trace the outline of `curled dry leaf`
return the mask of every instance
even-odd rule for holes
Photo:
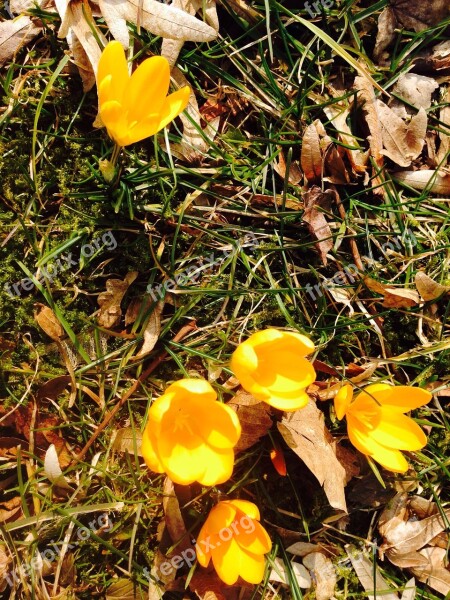
[[[165,523],[173,544],[176,544],[176,552],[178,553],[191,547],[189,534],[187,530],[182,516],[178,499],[175,490],[173,483],[167,476],[164,483],[163,496],[163,508],[165,516]]]
[[[418,157],[422,150],[424,145],[427,128],[428,119],[425,111],[422,107],[417,114],[411,118],[410,122],[406,123],[399,117],[385,104],[379,100],[377,102],[377,108],[380,120],[383,144],[384,148],[381,153],[389,158],[399,166],[406,167],[410,166],[411,162]]]
[[[393,89],[393,93],[401,97],[405,101],[418,109],[422,108],[426,109],[430,108],[432,95],[435,90],[439,88],[438,82],[433,78],[413,73],[402,73],[398,79]],[[410,114],[414,114],[408,107],[401,103],[404,110],[404,115]],[[393,105],[400,101],[394,100]]]
[[[242,430],[241,436],[235,448],[235,452],[241,452],[251,447],[262,437],[267,434],[272,425],[271,412],[270,406],[263,402],[258,401],[250,394],[246,392],[241,388],[227,405],[237,412]]]
[[[115,432],[112,444],[112,449],[118,452],[127,452],[134,455],[135,451],[138,456],[142,456],[141,448],[142,442],[142,433],[139,431],[131,427],[126,427],[120,429]]]
[[[415,283],[417,290],[422,298],[426,301],[433,301],[450,292],[450,286],[445,286],[440,284],[421,271],[416,273],[415,279]]]
[[[393,173],[395,178],[416,190],[420,190],[421,191],[426,189],[433,193],[441,195],[450,195],[450,174],[448,174],[443,171],[442,172],[431,170],[420,170],[418,171],[405,171]]]
[[[110,279],[106,281],[106,292],[101,293],[98,298],[98,303],[100,307],[97,319],[99,325],[108,329],[113,327],[119,323],[122,313],[120,305],[123,298],[130,285],[131,285],[138,275],[138,271],[128,272],[124,280]]]
[[[13,20],[10,19],[0,22],[0,66],[3,66],[7,61],[11,60],[20,49],[34,39],[39,32],[41,31],[42,27],[33,22],[30,17],[23,15]]]
[[[369,600],[381,597],[385,600],[399,600],[398,594],[393,591],[382,575],[377,565],[374,565],[364,553],[349,544],[344,547],[361,584],[367,593]]]
[[[383,307],[396,308],[408,308],[420,304],[420,297],[417,291],[404,288],[394,288],[396,287],[386,285],[370,277],[365,277],[364,280],[365,285],[372,291],[373,291],[384,296],[383,303]]]
[[[344,145],[344,149],[352,166],[353,170],[357,173],[366,173],[366,166],[369,156],[369,152],[363,152],[356,137],[352,133],[347,123],[347,119],[349,116],[349,110],[347,106],[336,103],[327,106],[323,109],[327,117],[337,130],[339,138]]]
[[[370,133],[368,139],[370,146],[370,151],[373,158],[378,166],[383,165],[383,155],[382,151],[383,147],[382,126],[374,89],[370,81],[366,77],[356,76],[354,86],[358,91],[358,95],[362,100],[367,123]]]
[[[40,303],[35,303],[34,318],[43,331],[55,342],[59,342],[64,335],[64,331],[54,312],[48,307]]]
[[[324,415],[317,407],[314,402],[310,401],[306,407],[293,413],[285,414],[281,422],[277,424],[279,431],[288,445],[303,461],[324,488],[325,493],[332,507],[347,512],[344,489],[347,481],[347,475],[345,469],[337,458],[335,444],[331,435],[325,425]]]
[[[444,510],[442,515],[435,503],[426,501],[422,498],[408,498],[407,493],[398,493],[382,513],[379,522],[379,530],[383,540],[380,550],[395,565],[407,569],[420,580],[445,596],[450,592],[450,571],[445,561],[448,537],[446,533],[450,513],[450,509]]]
[[[158,340],[161,329],[161,316],[164,306],[164,302],[162,301],[155,305],[153,310],[148,319],[144,331],[143,337],[144,337],[142,346],[138,353],[133,358],[133,360],[141,359],[152,351]]]
[[[275,558],[274,563],[269,575],[269,581],[281,583],[289,586],[290,576],[284,563],[280,558]],[[291,562],[290,566],[290,570],[300,588],[307,589],[311,587],[311,578],[308,571],[301,563],[295,562]]]
[[[301,167],[307,180],[311,182],[320,179],[322,172],[322,155],[320,147],[320,142],[319,135],[315,123],[311,123],[305,130],[302,141],[301,154]]]
[[[119,578],[112,583],[108,588],[105,595],[106,600],[148,600],[148,596],[143,592],[141,588],[136,586],[135,582],[127,578]]]
[[[331,189],[324,192],[317,186],[313,186],[310,190],[303,195],[305,206],[305,210],[302,218],[307,224],[311,234],[317,241],[315,245],[318,251],[323,264],[326,265],[327,261],[326,255],[333,247],[333,237],[330,227],[325,218],[323,212],[318,210],[318,207],[329,208],[331,201],[337,197],[337,193]]]
[[[330,559],[320,552],[313,552],[306,555],[303,560],[304,566],[312,572],[315,585],[315,594],[316,600],[330,600],[334,595],[337,580],[336,571]]]
[[[442,124],[440,127],[441,131],[439,132],[440,142],[440,146],[436,158],[436,163],[439,165],[449,163],[450,141],[450,84],[446,90],[444,101],[445,105],[440,109],[440,120]],[[448,41],[449,47],[448,53],[450,58],[450,41]],[[450,67],[450,59],[449,61],[449,69]],[[445,125],[448,128],[444,129]]]
[[[58,455],[55,447],[52,443],[48,448],[45,455],[44,464],[44,472],[47,478],[56,486],[60,488],[73,491],[73,489],[63,474],[59,462]]]

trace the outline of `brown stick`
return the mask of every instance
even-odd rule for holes
[[[83,459],[89,449],[101,433],[108,425],[133,393],[137,390],[139,386],[159,365],[167,356],[169,354],[165,349],[160,355],[156,357],[142,373],[132,386],[128,390],[112,410],[108,412],[104,419],[97,428],[92,436],[74,460],[72,464],[75,464]],[[192,322],[184,326],[175,336],[172,341],[177,342],[181,341],[187,334],[196,329],[195,321]]]

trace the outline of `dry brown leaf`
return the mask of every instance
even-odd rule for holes
[[[329,207],[332,200],[335,199],[337,194],[333,190],[328,190],[324,192],[318,186],[313,186],[310,190],[303,195],[305,206],[305,210],[302,219],[307,223],[309,231],[314,238],[318,240],[315,244],[323,264],[326,265],[327,261],[326,255],[333,247],[333,239],[330,227],[325,218],[323,212],[319,211],[316,207]]]
[[[407,308],[418,305],[420,302],[419,294],[414,290],[403,288],[395,288],[386,286],[385,290],[385,294],[382,306],[389,308]]]
[[[270,406],[266,403],[257,400],[250,394],[246,392],[241,388],[227,405],[237,412],[242,430],[241,436],[235,448],[236,453],[241,452],[251,447],[262,437],[267,434],[272,425],[271,412]]]
[[[436,156],[436,163],[439,165],[448,163],[450,160],[449,156],[450,150],[450,84],[447,88],[444,101],[448,105],[442,107],[440,111],[440,122],[448,126],[444,131],[444,125],[439,126],[442,131],[439,132],[440,142],[440,146]],[[450,40],[449,42],[449,56],[450,54]],[[450,62],[449,67],[450,69]]]
[[[167,477],[166,477],[163,490],[163,507],[165,518],[165,523],[168,531],[173,543],[176,544],[176,553],[178,554],[188,548],[191,548],[190,537],[185,525],[181,512],[178,499],[176,495],[173,482]]]
[[[291,184],[295,185],[299,184],[302,178],[302,173],[298,165],[295,161],[291,161],[289,168],[288,180]],[[274,169],[277,173],[284,181],[286,178],[286,171],[287,167],[286,162],[283,151],[281,149],[278,155],[278,163],[274,161]]]
[[[446,533],[448,520],[450,516],[450,509],[444,510],[445,518],[441,514],[436,504],[417,497],[409,499],[407,493],[401,493],[396,495],[383,512],[379,521],[379,530],[383,538],[383,543],[380,548],[380,552],[385,553],[391,562],[397,566],[408,569],[417,577],[435,590],[444,595],[450,593],[450,572],[445,562],[448,537]],[[430,515],[425,517],[417,520],[417,515]]]
[[[208,572],[197,569],[194,574],[189,583],[189,589],[201,600],[238,600],[240,596],[239,592],[241,591],[239,585],[231,586],[226,586],[226,595],[223,594],[224,590],[224,585],[218,576],[214,571]]]
[[[426,301],[433,301],[450,292],[450,286],[445,286],[440,284],[421,271],[416,273],[415,279],[415,283],[417,290],[422,298]]]
[[[71,377],[67,375],[63,375],[52,379],[48,381],[39,388],[36,397],[38,402],[46,400],[57,400],[58,396],[62,394],[66,389],[71,382]]]
[[[422,150],[424,145],[427,128],[428,119],[425,111],[422,107],[417,114],[411,118],[411,121],[407,124],[399,117],[382,101],[378,100],[376,104],[381,126],[383,144],[384,148],[381,153],[389,158],[399,166],[406,167],[410,166],[411,162],[418,157]]]
[[[383,158],[382,151],[383,147],[382,126],[374,89],[370,81],[366,77],[356,76],[354,86],[358,90],[358,94],[364,103],[363,107],[366,115],[366,119],[370,134],[368,138],[371,154],[378,166],[382,166],[383,162]]]
[[[323,109],[327,117],[337,130],[339,138],[345,146],[344,149],[349,159],[353,169],[357,173],[366,173],[366,166],[369,156],[369,151],[365,153],[362,150],[357,139],[352,133],[347,123],[347,119],[349,115],[349,108],[336,103],[327,106]]]
[[[393,173],[394,177],[416,190],[424,190],[426,189],[433,193],[441,195],[450,195],[450,174],[446,174],[443,170],[442,174],[437,171],[431,170],[420,170],[418,171],[405,171]]]
[[[429,0],[425,2],[422,0],[390,0],[391,6],[397,21],[406,29],[413,30],[417,32],[424,30],[431,26],[436,25],[450,15],[450,5],[447,0]]]
[[[273,562],[274,565],[269,574],[269,581],[276,582],[288,585],[292,576],[294,576],[299,587],[303,589],[307,589],[311,587],[311,578],[308,571],[304,565],[300,563],[291,561],[289,569],[289,572],[283,560],[277,557]]]
[[[81,0],[71,0],[68,2],[65,0],[55,0],[56,6],[61,18],[61,26],[57,36],[61,38],[66,37],[70,48],[74,53],[75,64],[79,67],[81,77],[86,91],[92,87],[95,81],[93,74],[97,72],[99,62],[101,54],[101,48],[98,43],[97,38],[105,46],[107,42],[106,38],[96,24],[88,3]],[[78,44],[82,46],[84,53],[79,49]]]
[[[322,141],[327,144],[326,149],[323,150],[324,154],[324,159],[326,172],[326,176],[325,180],[337,185],[342,185],[350,182],[350,177],[344,162],[343,157],[345,151],[342,147],[335,145],[327,135]]]
[[[301,152],[301,167],[307,180],[310,182],[320,178],[322,174],[322,155],[320,147],[320,141],[317,129],[314,123],[311,123],[305,130],[302,141]]]
[[[142,433],[134,428],[130,427],[125,427],[116,431],[114,437],[112,444],[112,450],[119,452],[127,452],[134,455],[135,451],[138,456],[142,456],[141,446],[142,444]]]
[[[22,502],[20,496],[16,496],[11,499],[6,501],[0,502],[0,523],[4,523],[7,522],[17,515],[22,508]]]
[[[439,88],[437,81],[433,78],[413,73],[402,73],[393,88],[393,94],[401,97],[405,101],[418,109],[422,108],[427,109],[431,107],[432,95],[435,90]],[[402,114],[397,112],[401,117],[416,113],[415,111],[394,98],[390,108],[397,107],[401,104],[402,109]]]
[[[316,600],[329,600],[333,598],[337,581],[336,571],[330,559],[320,552],[313,552],[306,555],[303,560],[304,566],[313,572],[313,579],[315,583],[315,596]]]
[[[385,55],[384,52],[394,39],[397,22],[395,15],[391,7],[386,7],[379,16],[378,23],[378,29],[374,53],[375,62],[384,62],[384,58],[388,58],[388,54]]]
[[[366,557],[362,551],[357,550],[354,546],[346,545],[345,548],[350,560],[359,580],[367,593],[369,600],[374,600],[381,597],[385,600],[399,600],[398,594],[394,593],[383,577],[377,565],[373,565],[371,561]]]
[[[36,321],[41,328],[50,338],[56,342],[59,342],[64,335],[64,331],[54,312],[48,307],[40,303],[35,303],[34,317]]]
[[[328,500],[333,508],[347,512],[344,489],[346,484],[346,471],[336,457],[335,444],[331,435],[326,427],[323,413],[319,410],[314,402],[309,401],[308,405],[301,410],[286,414],[278,425],[279,431],[288,445],[303,461],[324,488]]]
[[[162,301],[155,305],[153,310],[149,317],[144,330],[143,338],[143,344],[140,350],[133,358],[133,360],[138,360],[150,353],[157,343],[161,329],[161,316],[164,306],[164,302]]]
[[[124,280],[110,279],[106,281],[106,292],[101,293],[98,298],[98,303],[100,307],[97,319],[99,325],[108,329],[113,327],[119,323],[122,313],[120,305],[123,298],[130,285],[131,285],[138,275],[138,271],[128,272]]]
[[[147,600],[147,595],[139,588],[136,585],[131,579],[124,578],[120,578],[115,581],[107,588],[105,596],[106,600]]]
[[[3,66],[7,61],[11,60],[20,49],[36,37],[42,28],[33,22],[30,17],[23,15],[13,20],[5,20],[0,23],[0,66]]]

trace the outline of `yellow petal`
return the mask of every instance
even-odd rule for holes
[[[187,106],[191,92],[189,87],[186,86],[169,95],[164,102],[160,112],[160,118],[157,131],[161,130],[177,117]]]
[[[224,483],[231,477],[234,465],[234,453],[232,449],[227,449],[221,450],[213,448],[205,444],[203,447],[202,457],[201,459],[205,468],[204,473],[196,480],[201,484],[205,486],[212,486]]]
[[[393,449],[414,451],[419,450],[425,446],[427,442],[427,437],[420,427],[411,418],[385,407],[381,409],[381,417],[376,427],[369,432],[369,436],[377,442],[383,445]]]
[[[258,584],[263,580],[266,562],[264,555],[255,555],[245,551],[246,550],[241,549],[240,558],[240,576],[249,583],[254,584]]]
[[[167,59],[161,56],[154,56],[143,61],[131,76],[125,102],[125,109],[129,111],[129,121],[142,121],[147,115],[158,116],[163,106],[169,89],[170,77],[170,68]]]
[[[237,510],[235,506],[233,506],[233,502],[227,501],[221,501],[211,509],[207,519],[207,523],[208,531],[213,534],[218,533],[223,529],[229,527],[236,517]]]
[[[208,445],[222,449],[229,448],[233,448],[237,443],[241,434],[241,426],[239,420],[235,411],[226,405],[216,401],[204,401],[197,398],[193,398],[190,402],[189,409],[192,413],[193,417],[196,421],[195,426],[196,431]]]
[[[383,406],[387,406],[398,412],[404,413],[427,404],[432,398],[432,394],[424,389],[412,386],[389,386],[389,390],[382,390],[372,393]]]
[[[236,499],[225,501],[231,504],[236,508],[252,519],[260,521],[260,514],[258,506],[252,502],[246,500]]]
[[[241,550],[233,537],[228,541],[218,541],[215,546],[211,551],[214,567],[218,575],[223,582],[229,585],[233,585],[237,580],[240,574],[241,556]]]
[[[194,436],[185,429],[180,429],[175,436],[172,432],[166,432],[163,425],[158,441],[157,442],[156,451],[163,466],[165,471],[174,482],[183,485],[187,485],[192,483],[202,477],[205,471],[206,466],[203,461],[205,454],[205,445],[199,436]]]
[[[343,419],[351,402],[353,398],[353,389],[350,384],[346,384],[340,388],[334,399],[334,404],[336,415],[339,420]]]
[[[253,554],[267,554],[271,549],[272,543],[268,534],[264,527],[257,521],[253,520],[250,528],[248,523],[238,518],[239,534],[235,536],[237,542],[240,547]]]
[[[268,404],[280,410],[287,412],[292,412],[303,408],[307,405],[309,401],[309,395],[305,392],[299,392],[292,398],[284,398],[270,394],[269,399],[265,400]]]
[[[362,453],[370,456],[390,471],[402,473],[408,471],[408,463],[400,451],[387,448],[377,442],[367,434],[367,429],[358,422],[354,417],[347,415],[348,434],[351,443]]]
[[[159,121],[160,123],[159,115],[155,116],[149,117],[142,121],[134,121],[132,125],[128,127],[126,134],[123,136],[121,145],[126,146],[140,141],[156,134],[159,130]]]
[[[197,559],[200,565],[207,568],[211,558],[211,549],[210,545],[211,539],[211,535],[210,531],[208,527],[208,519],[201,529],[197,538],[196,545],[196,551]]]
[[[162,420],[166,414],[170,409],[172,404],[174,401],[175,394],[170,391],[171,387],[170,385],[164,394],[154,401],[151,406],[149,412],[149,421],[151,420],[153,424],[157,424],[160,425]]]
[[[142,439],[141,452],[145,462],[148,468],[153,471],[157,473],[162,473],[165,471],[164,467],[160,461],[155,449],[155,444],[148,432],[144,431]]]
[[[121,104],[116,101],[106,101],[100,108],[100,115],[102,120],[108,131],[108,133],[115,141],[121,145],[119,141],[127,133],[128,127],[125,115]]]
[[[177,381],[173,383],[167,388],[166,393],[173,393],[178,398],[182,398],[188,400],[193,395],[201,395],[208,400],[216,400],[217,394],[209,383],[205,379],[186,378]]]
[[[121,103],[129,81],[128,67],[123,47],[118,41],[112,41],[106,46],[101,55],[98,66],[97,75],[97,85],[108,76],[111,75],[112,79],[110,90],[111,96],[110,100],[115,100]]]

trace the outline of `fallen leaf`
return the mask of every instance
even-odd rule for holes
[[[3,66],[7,61],[11,60],[20,49],[35,38],[42,28],[34,23],[29,16],[23,15],[12,20],[10,19],[0,22],[0,66]]]
[[[140,350],[133,358],[133,360],[138,360],[150,353],[157,343],[161,329],[161,316],[164,306],[164,302],[162,301],[154,305],[153,310],[148,319],[144,330],[143,339],[143,344]]]
[[[312,572],[315,585],[315,596],[316,600],[329,600],[333,598],[337,581],[337,577],[335,569],[330,559],[320,552],[314,552],[306,555],[303,560],[303,565]]]
[[[58,396],[62,394],[66,389],[71,382],[71,377],[67,375],[63,375],[54,378],[48,381],[44,384],[39,387],[36,397],[38,402],[45,400],[57,400]]]
[[[440,142],[440,146],[436,156],[436,161],[437,165],[445,164],[449,162],[450,144],[450,84],[447,88],[443,101],[447,104],[441,108],[439,117],[441,122],[440,127],[441,131],[439,132]],[[450,40],[449,42],[449,57],[450,55]],[[450,61],[449,63],[449,69],[450,67]],[[446,124],[447,128],[444,128]]]
[[[440,284],[421,271],[417,271],[415,278],[415,283],[417,290],[422,298],[426,301],[433,301],[450,292],[450,285],[445,286]]]
[[[383,63],[387,59],[389,58],[389,54],[384,52],[394,39],[395,35],[395,31],[397,24],[397,20],[391,7],[387,6],[381,13],[378,20],[378,29],[374,52],[374,57],[375,61]]]
[[[190,537],[185,525],[181,512],[178,499],[176,495],[173,482],[167,477],[165,479],[163,491],[163,507],[165,518],[165,523],[168,531],[173,543],[176,544],[176,553],[178,554],[188,548],[191,548]]]
[[[393,591],[383,577],[377,565],[372,563],[363,552],[348,544],[345,549],[359,580],[366,592],[369,600],[374,600],[381,597],[385,600],[399,600],[398,594]]]
[[[272,425],[271,412],[270,406],[266,403],[257,400],[250,394],[240,388],[232,400],[228,402],[228,406],[236,411],[240,422],[242,431],[240,439],[234,448],[236,453],[241,452],[249,448],[259,441],[260,438],[267,434]]]
[[[349,111],[348,107],[338,103],[334,103],[324,107],[323,109],[327,117],[336,129],[338,133],[338,136],[344,146],[344,149],[353,168],[356,173],[366,173],[366,166],[369,156],[369,151],[363,152],[356,137],[352,133],[347,123],[347,119],[349,116]]]
[[[54,312],[48,307],[40,303],[35,303],[34,318],[43,331],[54,341],[59,342],[64,335],[64,331]]]
[[[418,157],[422,150],[424,145],[427,128],[428,119],[425,111],[422,107],[417,114],[411,118],[410,122],[406,123],[399,117],[382,101],[378,100],[376,103],[380,121],[383,144],[384,148],[381,153],[389,158],[399,166],[406,167],[410,166],[411,162]]]
[[[214,571],[208,572],[197,569],[189,582],[189,589],[196,594],[197,597],[202,600],[238,600],[239,596],[240,587],[237,583],[235,586],[227,586],[226,591],[226,595],[224,595],[224,585],[218,576]]]
[[[133,455],[136,453],[138,456],[142,456],[141,446],[142,444],[142,433],[139,431],[131,427],[126,427],[120,429],[115,432],[113,441],[112,442],[112,449],[119,452],[128,452]]]
[[[137,586],[135,582],[130,579],[124,578],[120,578],[115,581],[107,588],[105,596],[106,600],[147,600],[147,595]]]
[[[320,141],[318,132],[314,123],[308,126],[303,134],[301,150],[301,167],[307,180],[310,182],[319,179],[322,174],[322,155],[320,147]]]
[[[321,260],[325,266],[327,263],[326,255],[333,247],[333,237],[330,227],[325,218],[323,212],[319,211],[317,207],[329,207],[332,200],[336,198],[336,192],[329,190],[323,192],[318,186],[314,186],[303,195],[305,205],[305,209],[302,220],[307,223],[309,231],[314,238],[318,240],[315,245],[318,250]]]
[[[406,29],[413,30],[417,32],[422,31],[431,26],[436,25],[450,15],[450,6],[447,0],[430,0],[425,3],[423,0],[390,0],[391,6],[397,21]]]
[[[299,184],[302,178],[302,173],[298,165],[295,161],[291,161],[289,168],[288,180],[291,184],[295,185]],[[278,162],[274,162],[274,169],[284,182],[286,178],[286,171],[287,167],[285,157],[281,148],[278,157]]]
[[[306,465],[315,476],[324,490],[329,502],[333,508],[347,512],[344,489],[346,484],[346,471],[337,458],[335,444],[331,435],[325,425],[324,414],[317,407],[315,403],[310,400],[307,406],[300,410],[285,415],[281,422],[277,424],[279,431],[288,445]]]
[[[418,305],[420,302],[420,297],[416,291],[404,288],[400,288],[386,287],[384,299],[382,305],[383,307],[392,308],[407,308]]]
[[[320,545],[307,542],[295,542],[295,543],[287,547],[286,551],[297,556],[304,557],[311,553],[316,552],[320,552],[321,548]]]
[[[422,108],[427,109],[431,107],[431,98],[434,91],[439,88],[438,82],[433,78],[413,73],[402,73],[399,77],[392,91],[396,95],[401,97],[405,101],[418,109]],[[410,109],[402,103],[405,110],[405,114],[408,114]],[[393,100],[395,103],[400,101]],[[412,111],[410,114],[414,114]]]
[[[16,496],[9,500],[0,502],[0,523],[4,523],[10,521],[14,516],[15,518],[22,508],[22,500],[20,496]]]
[[[450,174],[442,173],[441,175],[438,171],[430,170],[420,170],[418,171],[405,171],[393,173],[393,176],[400,181],[416,190],[420,190],[421,191],[426,189],[433,193],[441,195],[450,195]]]
[[[290,576],[284,563],[280,558],[275,558],[274,563],[269,575],[269,581],[281,583],[289,586]],[[311,578],[308,571],[301,563],[295,562],[291,562],[290,566],[290,570],[295,578],[299,587],[303,589],[307,589],[311,587]]]
[[[137,277],[138,271],[128,272],[124,280],[110,279],[106,281],[106,292],[101,293],[98,298],[98,303],[100,307],[97,319],[99,325],[108,329],[113,327],[119,323],[122,313],[120,306],[122,300],[129,287]]]
[[[55,447],[52,443],[48,448],[45,455],[44,464],[44,472],[46,477],[56,486],[60,488],[73,491],[73,489],[70,485],[68,481],[63,474],[59,462],[58,455]]]
[[[364,102],[363,107],[366,117],[367,124],[370,132],[368,139],[372,156],[378,166],[382,166],[383,162],[383,142],[381,116],[379,111],[374,89],[370,81],[366,77],[356,76],[354,86],[358,91],[358,95]]]

